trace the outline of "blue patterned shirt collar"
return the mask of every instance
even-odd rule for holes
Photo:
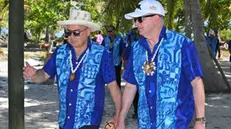
[[[145,48],[145,49],[150,51],[149,48],[148,42],[147,42],[146,38],[142,36],[140,39],[139,43]],[[163,26],[160,34],[158,43],[157,44],[159,44],[159,42],[160,42],[162,38],[167,39],[167,37],[166,30],[167,30],[165,26]]]

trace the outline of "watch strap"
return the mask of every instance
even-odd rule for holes
[[[204,117],[198,117],[200,118],[196,118],[195,121],[198,121],[204,124],[205,124],[206,120],[206,118]]]

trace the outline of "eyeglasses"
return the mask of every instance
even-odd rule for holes
[[[81,31],[77,30],[72,30],[72,31],[67,29],[65,32],[66,37],[67,36],[71,36],[73,34],[75,36],[80,36],[81,33],[88,29],[89,28],[85,28],[85,29]]]
[[[109,33],[114,31],[109,30],[111,31],[106,31]]]
[[[134,18],[134,20],[133,18],[135,24],[137,20],[140,24],[141,23],[143,22],[143,18],[148,17],[152,17],[156,15],[157,14],[151,14],[153,15],[148,15]]]

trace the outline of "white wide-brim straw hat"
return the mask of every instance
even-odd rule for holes
[[[97,24],[93,22],[92,22],[91,18],[91,14],[89,12],[80,10],[75,8],[71,8],[70,11],[70,16],[68,20],[60,21],[57,22],[58,24],[62,26],[73,25],[81,25],[86,26],[90,28],[91,28],[91,30],[92,32],[100,30],[100,26]]]

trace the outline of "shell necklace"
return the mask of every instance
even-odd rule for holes
[[[156,70],[156,65],[154,61],[155,58],[162,43],[163,39],[164,38],[162,38],[153,56],[150,62],[148,60],[148,53],[146,50],[146,60],[143,65],[142,67],[143,71],[146,75],[151,76],[153,75],[155,70]]]
[[[70,82],[71,81],[75,79],[75,73],[76,71],[79,67],[83,60],[86,56],[89,51],[89,49],[87,49],[85,53],[82,57],[81,60],[80,60],[74,70],[74,67],[73,69],[72,58],[72,54],[71,49],[69,52],[70,56],[69,60],[70,58],[69,62],[70,61],[71,70],[71,74],[69,78]]]

